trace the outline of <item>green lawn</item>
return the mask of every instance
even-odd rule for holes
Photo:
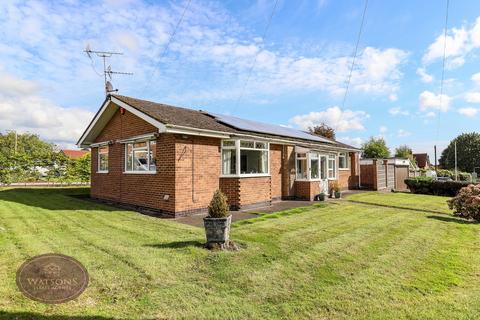
[[[401,208],[421,210],[439,213],[451,214],[453,212],[448,208],[447,201],[451,198],[447,197],[444,197],[428,195],[414,195],[407,193],[389,193],[368,192],[364,193],[359,193],[348,196],[348,200],[370,204],[375,204]]]
[[[480,226],[450,216],[345,202],[282,214],[270,219],[264,218],[234,225],[231,237],[243,247],[240,252],[209,252],[200,247],[205,237],[202,229],[117,209],[70,197],[65,194],[86,192],[81,189],[45,190],[12,189],[0,191],[0,319],[79,319],[161,319],[168,318],[211,319],[271,319],[275,318],[334,319],[480,319]],[[16,290],[15,271],[27,257],[48,252],[57,252],[73,256],[85,265],[91,277],[90,287],[76,300],[62,305],[45,305],[28,300]],[[401,195],[416,203],[418,195]],[[437,203],[443,203],[444,198],[437,198]]]

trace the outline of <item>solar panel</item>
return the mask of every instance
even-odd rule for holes
[[[309,133],[291,128],[249,120],[244,119],[232,116],[212,113],[208,113],[219,121],[227,125],[231,126],[240,130],[257,132],[293,138],[310,140],[315,141],[326,143],[335,143],[330,140],[317,136],[309,134]]]

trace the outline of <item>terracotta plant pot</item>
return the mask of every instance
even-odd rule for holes
[[[204,217],[204,225],[206,234],[207,244],[212,244],[219,243],[221,244],[229,242],[229,236],[232,216],[231,215],[222,218],[218,218]]]

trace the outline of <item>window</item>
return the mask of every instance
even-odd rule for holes
[[[224,140],[222,143],[222,151],[221,155],[222,165],[222,175],[245,175],[268,174],[269,170],[268,162],[269,154],[269,145],[267,142],[263,142],[251,140]]]
[[[296,158],[296,179],[303,180],[307,179],[307,154],[305,153],[297,153]]]
[[[240,143],[240,174],[268,174],[268,154],[267,143],[250,141],[243,141],[243,139]]]
[[[222,174],[227,175],[232,175],[236,174],[236,148],[235,141],[233,140],[227,140],[222,142]]]
[[[125,148],[126,152],[125,171],[128,172],[156,172],[156,143],[155,139],[150,141],[137,142],[131,143],[127,143]]]
[[[100,146],[102,147],[98,147],[98,172],[108,172],[108,159],[109,147],[107,146]]]
[[[318,179],[319,177],[319,157],[318,153],[311,153],[310,156],[310,179]]]
[[[348,169],[349,167],[349,158],[348,153],[339,153],[339,165],[338,163],[339,169]]]
[[[334,155],[328,155],[328,178],[331,179],[335,179],[336,175],[336,156]]]

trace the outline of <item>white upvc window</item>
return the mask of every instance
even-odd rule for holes
[[[156,173],[156,140],[149,140],[147,141],[138,141],[129,143],[125,143],[125,173]]]
[[[328,179],[332,179],[332,180],[336,179],[336,156],[332,154],[328,155]]]
[[[350,167],[350,158],[348,152],[343,152],[338,154],[338,159],[339,157],[338,166],[340,170],[345,169],[349,169]]]
[[[222,147],[221,155],[222,165],[222,176],[254,176],[269,175],[269,142],[250,140],[222,140]]]
[[[296,156],[296,179],[299,180],[307,180],[308,178],[308,160],[307,153],[297,153]]]
[[[102,173],[108,173],[108,163],[109,153],[109,149],[108,145],[104,145],[106,146],[99,146],[98,149],[98,157],[97,172]]]

